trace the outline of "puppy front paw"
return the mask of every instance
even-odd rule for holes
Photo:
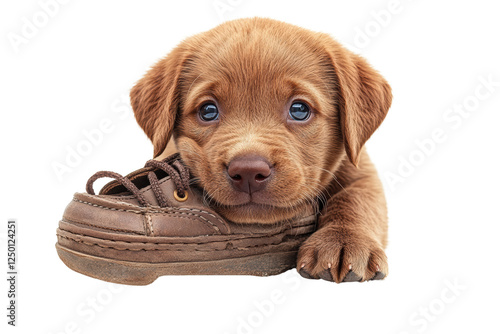
[[[312,234],[301,246],[298,253],[297,262],[297,269],[300,275],[306,278],[315,279],[322,279],[339,283],[344,282],[375,280],[379,280],[385,278],[388,273],[387,259],[385,253],[380,244],[373,237],[354,231],[343,228],[330,227],[326,226]]]

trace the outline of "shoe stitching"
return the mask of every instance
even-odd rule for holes
[[[176,210],[182,211],[180,210],[183,210],[196,211],[204,213],[216,219],[223,225],[227,228],[228,233],[231,233],[231,231],[227,223],[222,220],[209,212],[201,210],[194,209],[180,208]],[[204,219],[214,226],[214,228],[215,228],[221,233],[219,228],[210,221],[203,217],[202,218]]]
[[[108,227],[105,227],[88,223],[82,222],[78,222],[70,220],[66,218],[63,218],[62,221],[65,222],[73,224],[79,224],[102,229],[115,231],[120,232],[124,232],[131,233],[139,235],[143,235],[145,234],[137,231],[136,231],[124,229],[120,229]]]
[[[201,249],[175,249],[155,248],[149,249],[143,248],[139,249],[121,248],[101,244],[97,243],[88,242],[70,237],[57,234],[59,238],[60,237],[64,239],[68,239],[73,241],[77,243],[85,244],[91,246],[96,246],[101,248],[105,248],[118,250],[123,251],[176,251],[193,252],[191,251],[205,252],[222,251],[227,250],[224,245],[224,249],[213,249],[209,250]],[[272,245],[277,245],[282,244],[283,240],[275,243],[270,243],[258,245],[249,246],[245,247],[240,247],[232,248],[232,250],[246,250],[254,248],[259,248]],[[174,243],[169,245],[175,245]],[[118,242],[116,241],[110,241],[113,242]]]
[[[78,202],[89,205],[95,207],[97,207],[113,211],[128,212],[139,214],[141,214],[144,212],[142,211],[132,210],[107,207],[100,205],[84,201],[80,200],[76,198],[73,198],[73,201]],[[132,205],[127,203],[127,204],[128,205],[132,206]],[[122,202],[122,204],[126,204],[126,203]]]
[[[80,233],[73,232],[60,227],[59,226],[59,230],[74,235],[96,239],[113,243],[126,243],[131,244],[154,245],[205,245],[220,242],[229,242],[249,239],[255,240],[277,236],[281,234],[285,236],[291,236],[285,233],[289,230],[280,231],[273,234],[269,234],[258,236],[252,236],[242,235],[242,237],[233,239],[223,240],[209,241],[196,243],[194,242],[165,243],[155,242],[126,241],[122,240],[113,240],[105,239]],[[59,233],[55,233],[59,236],[67,238],[73,240],[77,240],[70,237],[63,236]],[[301,234],[302,235],[307,235],[312,233],[313,231]],[[312,226],[315,224],[304,225],[307,226]]]
[[[150,236],[151,235],[151,231],[147,216],[148,215],[143,215],[143,222],[144,228],[146,235],[146,236]]]
[[[139,211],[135,210],[121,209],[109,207],[104,206],[80,200],[75,197],[74,196],[73,201],[74,201],[108,210],[124,212],[129,212],[138,214],[149,213],[167,214],[174,213],[185,214],[178,211],[186,211],[197,212],[208,215],[216,219],[223,225],[227,228],[229,234],[231,233],[231,229],[227,223],[218,217],[211,213],[206,211],[197,209],[181,208],[162,208],[158,206],[149,205],[144,208],[151,208],[156,210],[146,210]],[[207,221],[211,224],[220,232],[219,228],[209,220],[202,216],[190,213]],[[132,204],[124,202],[118,202],[128,206],[136,208],[141,208]],[[317,215],[313,214],[302,218],[298,221],[302,221],[304,220],[313,217]]]
[[[145,214],[150,230],[151,236],[154,236],[154,231],[152,221],[151,215]]]
[[[218,234],[222,234],[219,228],[209,220],[202,216],[191,213],[176,212],[178,213],[178,214],[190,216],[194,216],[200,218],[205,221],[201,221],[203,223],[210,228],[211,228],[215,229]],[[199,221],[199,220],[194,219],[187,217],[179,216],[175,216],[176,213],[163,213],[161,214],[155,214],[155,216],[167,216],[173,218],[179,218],[188,219],[194,221]]]
[[[179,211],[187,211],[203,213],[208,215],[216,219],[223,225],[227,228],[230,234],[229,226],[219,218],[212,214],[208,212],[203,210],[183,208],[176,209],[174,208],[166,208],[164,209],[159,207],[149,206],[147,207],[151,208],[155,208],[157,210],[146,210],[148,211],[142,210],[138,211],[138,210],[123,209],[108,207],[88,202],[75,198],[73,198],[73,201],[78,202],[96,207],[102,208],[107,210],[125,212],[129,212],[137,214],[150,213],[168,214],[170,213],[187,214]],[[213,225],[216,230],[220,232],[220,229],[214,224],[202,216],[191,213],[190,214],[198,217],[203,219]],[[127,205],[132,206],[131,204],[122,202]]]

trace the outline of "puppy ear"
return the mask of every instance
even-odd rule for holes
[[[140,79],[130,92],[131,103],[136,119],[138,123],[152,142],[154,147],[154,158],[162,153],[171,137],[176,119],[180,99],[179,84],[182,65],[187,57],[181,49],[177,46],[168,56],[161,60],[152,67],[142,79]]]
[[[329,52],[338,81],[340,122],[344,139],[344,144],[347,155],[352,163],[357,166],[359,161],[361,150],[365,143],[383,121],[391,104],[392,98],[391,88],[385,79],[367,63],[365,59],[357,55],[346,49],[337,42],[329,37]]]

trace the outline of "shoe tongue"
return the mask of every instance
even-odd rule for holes
[[[150,184],[148,177],[148,173],[154,170],[159,180],[160,180],[168,176],[164,171],[160,170],[156,170],[150,167],[145,167],[129,173],[125,177],[131,181],[140,189],[149,186]],[[115,180],[108,182],[100,191],[99,194],[102,195],[112,195],[124,193],[128,193],[128,191],[122,184]],[[170,164],[176,160],[178,160],[180,157],[178,153],[161,160]],[[177,170],[175,166],[173,167]]]
[[[125,177],[129,179],[140,189],[148,185],[149,185],[149,181],[146,175],[153,169],[149,168],[142,168],[135,171],[125,176]],[[111,195],[124,193],[128,193],[128,191],[122,184],[115,180],[108,182],[100,191],[99,194],[102,195]]]

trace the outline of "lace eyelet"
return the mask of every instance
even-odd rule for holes
[[[173,195],[175,199],[179,202],[183,202],[187,200],[188,198],[188,192],[186,191],[184,192],[184,196],[182,197],[179,196],[176,189],[175,191],[174,189],[174,191]]]

